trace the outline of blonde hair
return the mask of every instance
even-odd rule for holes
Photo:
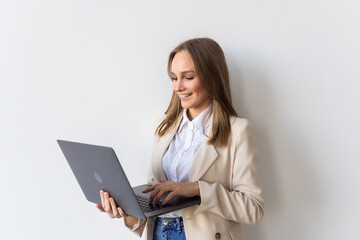
[[[228,70],[224,54],[218,43],[211,39],[207,38],[194,38],[179,44],[169,55],[168,64],[167,68],[169,77],[171,78],[171,67],[174,56],[181,51],[187,51],[190,55],[194,64],[196,74],[199,78],[201,85],[205,89],[213,103],[212,112],[213,110],[212,133],[208,142],[216,147],[226,146],[231,131],[230,116],[238,116],[232,105]],[[158,136],[162,137],[172,129],[179,120],[183,110],[180,99],[174,91],[169,106],[165,113],[166,115],[165,119],[160,123],[155,132]]]

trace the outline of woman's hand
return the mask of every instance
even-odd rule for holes
[[[164,205],[173,197],[178,195],[179,196],[189,197],[198,196],[200,195],[199,187],[198,182],[175,182],[167,181],[166,179],[162,178],[161,179],[162,183],[156,184],[142,191],[143,193],[147,193],[148,192],[153,191],[151,195],[149,200],[149,204],[153,204],[152,203],[155,198],[155,203],[158,204],[162,195],[166,193],[167,192],[169,192],[168,196],[166,197],[162,203],[162,205]]]
[[[113,198],[109,197],[109,194],[101,189],[100,194],[102,204],[96,204],[96,207],[102,212],[106,212],[110,218],[118,218],[125,217],[127,216],[120,207],[117,207],[115,202]]]

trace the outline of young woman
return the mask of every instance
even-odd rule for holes
[[[108,213],[111,218],[116,218],[124,217],[125,225],[144,239],[150,240],[175,239],[201,240],[206,239],[242,239],[242,223],[252,224],[258,222],[263,217],[263,201],[258,177],[256,149],[251,125],[247,119],[238,117],[232,105],[228,71],[223,51],[216,42],[208,38],[198,38],[183,42],[170,53],[168,64],[168,72],[173,84],[173,95],[165,115],[160,119],[155,135],[148,183],[153,184],[143,192],[152,191],[150,201],[157,201],[164,193],[169,192],[163,204],[176,195],[191,197],[196,195],[201,197],[201,204],[166,214],[147,221],[128,216],[119,208],[115,204],[112,198],[105,192],[101,191],[102,205],[96,205],[100,210]]]

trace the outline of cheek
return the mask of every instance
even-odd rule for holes
[[[209,98],[207,93],[203,88],[202,90],[199,94],[199,98],[203,101],[204,101]]]
[[[189,87],[188,87],[193,93],[197,95],[201,94],[202,90],[202,89],[199,83],[197,81],[195,82],[191,82],[193,83],[189,84]]]
[[[194,93],[195,91],[196,93],[197,98],[202,99],[207,98],[207,94],[206,90],[199,85],[194,89]]]

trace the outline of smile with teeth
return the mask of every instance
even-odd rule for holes
[[[187,93],[189,94],[180,94],[179,96],[184,99],[185,98],[186,98],[192,95],[192,93]]]

